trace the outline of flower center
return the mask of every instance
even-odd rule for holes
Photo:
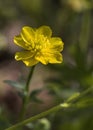
[[[49,39],[43,35],[39,34],[41,35],[36,35],[34,40],[29,41],[30,44],[28,45],[27,43],[28,49],[32,52],[33,52],[37,53],[43,51],[41,50],[46,50],[48,45],[49,45]]]
[[[34,51],[38,51],[38,52],[45,48],[46,48],[46,43],[48,39],[46,39],[48,38],[43,35],[38,35],[35,40],[34,45],[34,49],[33,47]]]

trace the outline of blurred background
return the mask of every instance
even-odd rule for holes
[[[26,125],[23,129],[32,130],[93,130],[93,89],[91,89],[93,86],[93,0],[15,0],[17,1],[11,0],[0,0],[0,130],[3,130],[8,127],[17,120],[17,116],[21,108],[22,103],[21,96],[19,96],[19,91],[26,79],[29,69],[21,62],[15,61],[14,56],[15,52],[20,50],[20,48],[16,46],[13,42],[14,36],[19,34],[23,26],[26,25],[37,28],[42,25],[46,25],[50,26],[53,31],[53,36],[57,36],[61,37],[64,43],[64,49],[62,53],[63,55],[63,63],[59,65],[52,65],[44,66],[40,64],[37,65],[34,74],[31,84],[31,103],[28,108],[27,117],[37,114],[53,106],[63,102],[76,93],[80,92],[82,96],[77,100],[72,103],[76,106],[73,108],[66,109],[56,112],[58,113],[53,113],[46,117]]]

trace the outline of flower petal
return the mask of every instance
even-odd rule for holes
[[[64,44],[61,38],[57,37],[54,37],[50,39],[50,49],[53,49],[56,51],[60,51],[59,52],[63,50],[63,46]],[[53,50],[51,50],[51,51],[52,51]]]
[[[35,33],[33,29],[30,27],[26,26],[25,25],[22,29],[21,35],[23,39],[26,43],[31,44],[33,43],[35,37]]]
[[[14,39],[14,43],[23,48],[28,50],[28,47],[27,47],[25,42],[23,40],[21,36],[19,35],[20,36],[15,36]]]
[[[18,60],[22,60],[27,59],[33,57],[34,54],[32,52],[28,51],[24,51],[22,52],[17,52],[15,55],[15,59]]]
[[[48,26],[43,26],[39,27],[36,31],[37,34],[39,35],[39,34],[49,37],[51,37],[52,33],[52,31],[50,27]]]
[[[49,63],[61,63],[63,59],[62,60],[62,56],[61,53],[57,52],[53,53],[48,53],[40,54],[35,56],[35,59],[39,61],[43,64],[47,65]]]
[[[25,66],[32,66],[38,63],[40,61],[38,61],[33,58],[30,58],[28,59],[22,61],[27,65]]]
[[[35,59],[45,65],[49,64],[48,63],[48,61],[47,57],[44,57],[43,55],[37,55],[39,56],[35,56]]]
[[[63,60],[62,55],[61,53],[56,53],[54,54],[50,54],[49,59],[49,63],[62,63]]]

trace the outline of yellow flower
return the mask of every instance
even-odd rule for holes
[[[27,66],[32,66],[40,62],[45,65],[49,63],[61,63],[62,61],[62,54],[60,53],[63,49],[63,43],[61,39],[62,38],[56,37],[51,37],[52,35],[52,29],[51,31],[50,27],[46,26],[42,26],[37,29],[33,29],[33,28],[26,26],[24,26],[21,31],[20,35],[14,37],[14,43],[23,48],[24,50],[20,52],[18,52],[15,54],[15,58],[17,61],[22,60],[26,65]]]

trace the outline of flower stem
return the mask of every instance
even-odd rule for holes
[[[25,96],[24,96],[22,109],[20,115],[20,119],[18,120],[23,120],[26,110],[28,102],[29,102],[29,86],[33,73],[35,66],[33,66],[30,71],[28,76],[25,88],[24,93],[25,91]]]
[[[17,130],[18,128],[23,126],[26,125],[26,124],[36,120],[45,116],[53,112],[57,112],[59,110],[63,108],[67,108],[70,107],[70,104],[66,103],[62,103],[64,104],[60,104],[52,108],[51,108],[48,110],[39,114],[29,118],[15,125],[13,125],[13,126],[6,129],[4,130]]]

